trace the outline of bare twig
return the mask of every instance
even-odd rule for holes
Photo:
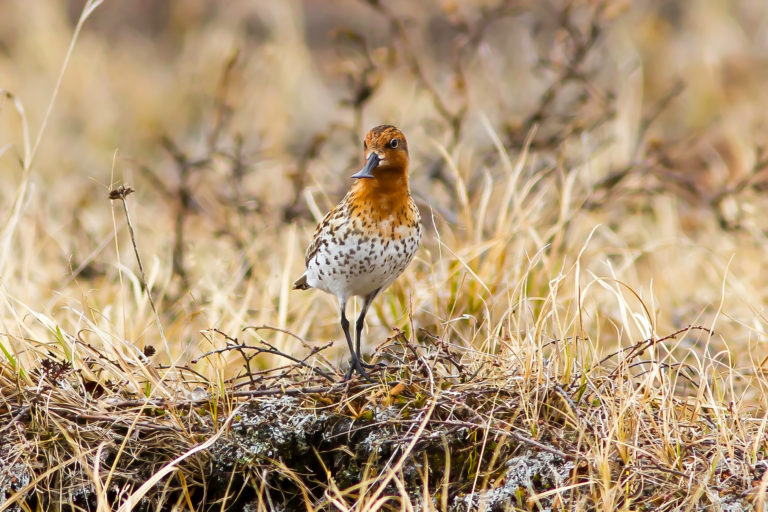
[[[257,346],[247,345],[243,342],[239,342],[237,338],[230,336],[215,328],[211,330],[225,337],[230,344],[225,347],[207,352],[192,361],[193,364],[204,358],[214,355],[234,350],[240,352],[248,366],[248,373],[250,378],[251,374],[249,363],[254,356],[261,354],[270,354],[285,358],[295,363],[300,366],[307,368],[333,383],[334,379],[330,374],[316,367],[305,362],[308,358],[333,345],[331,341],[323,346],[313,347],[309,355],[303,359],[299,359],[291,355],[281,351],[272,345],[262,340],[260,341],[266,348]],[[248,355],[245,351],[253,351],[253,354]]]
[[[126,197],[135,191],[128,185],[120,185],[119,187],[110,191],[109,196],[110,200],[117,200],[121,201],[129,230],[132,244],[139,268],[141,280],[145,290],[153,312],[157,327],[171,365],[174,365],[174,359],[171,353],[170,348],[165,335],[161,320],[152,297],[151,290],[147,282],[143,266],[139,252],[134,231],[127,206]]]

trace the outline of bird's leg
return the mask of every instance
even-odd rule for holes
[[[377,368],[379,365],[365,363],[362,359],[361,352],[361,339],[365,316],[370,305],[380,290],[379,288],[370,294],[364,297],[360,314],[356,322],[356,355],[362,366],[366,368]]]
[[[369,376],[361,364],[360,360],[355,351],[349,328],[350,326],[348,319],[346,318],[345,311],[346,301],[339,300],[341,312],[341,324],[350,352],[352,356],[351,365],[345,376],[345,380],[349,379],[355,371],[356,371],[367,380],[371,380]]]

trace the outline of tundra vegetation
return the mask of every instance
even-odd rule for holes
[[[322,511],[765,510],[768,481],[768,272],[768,123],[767,6],[764,1],[682,2],[583,0],[205,2],[5,0],[0,11],[0,510],[301,510]],[[417,258],[367,313],[365,359],[385,364],[372,381],[340,382],[348,361],[333,297],[319,292],[291,292],[291,281],[303,271],[303,248],[320,218],[342,195],[360,162],[361,136],[380,123],[394,123],[409,137],[411,185],[426,232]]]

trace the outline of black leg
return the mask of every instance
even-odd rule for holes
[[[357,358],[360,362],[360,364],[366,368],[374,368],[378,365],[373,365],[363,362],[361,355],[361,343],[362,331],[364,327],[364,320],[370,305],[381,289],[378,289],[364,297],[360,314],[356,322],[356,352]]]
[[[345,376],[345,380],[349,379],[355,371],[356,371],[366,379],[371,380],[364,368],[360,363],[360,360],[355,351],[349,329],[350,325],[346,317],[345,312],[346,301],[339,300],[341,312],[341,324],[352,358],[351,364],[350,368]]]

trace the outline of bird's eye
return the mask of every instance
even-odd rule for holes
[[[397,148],[399,143],[398,139],[392,139],[389,144],[389,146],[393,149]]]

